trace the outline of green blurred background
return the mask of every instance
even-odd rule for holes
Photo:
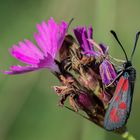
[[[19,64],[19,62],[10,56],[8,49],[15,43],[26,38],[33,40],[33,34],[36,30],[36,23],[41,23],[42,20],[47,20],[52,16],[57,22],[63,20],[68,21],[74,17],[75,19],[70,28],[80,25],[88,25],[92,24],[94,29],[94,39],[98,42],[103,42],[110,46],[110,50],[113,56],[124,59],[123,54],[116,42],[109,32],[112,29],[116,30],[126,49],[128,54],[130,55],[133,46],[135,33],[140,29],[140,0],[64,0],[0,0],[0,69],[8,69],[9,66],[13,64]],[[107,132],[75,114],[63,108],[57,106],[58,97],[54,93],[52,86],[54,85],[58,85],[58,82],[50,72],[45,70],[35,72],[22,75],[12,76],[8,76],[0,74],[0,140],[121,140],[121,138],[113,133]],[[140,83],[140,65],[139,61],[140,49],[140,41],[139,41],[133,62],[133,64],[137,71],[137,79],[136,83],[131,116],[128,122],[128,128],[133,135],[139,140],[140,138],[139,131],[140,119],[140,112],[139,108],[140,98],[140,87],[138,87]],[[72,33],[71,30],[68,31]]]

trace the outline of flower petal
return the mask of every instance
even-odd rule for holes
[[[8,75],[19,74],[23,74],[24,73],[33,71],[38,69],[38,67],[30,66],[22,66],[18,65],[16,66],[11,66],[9,71],[4,71],[4,74],[10,74]]]
[[[106,85],[110,84],[116,77],[117,75],[115,70],[111,63],[110,64],[109,60],[105,59],[101,64],[99,68],[100,69],[100,73],[102,80],[102,82]]]
[[[14,46],[10,49],[9,50],[12,56],[13,56],[22,62],[23,62],[27,64],[32,64],[33,65],[38,63],[39,61],[33,54],[29,47],[28,48],[26,44],[23,45],[26,46],[26,49],[22,47],[24,46],[22,46],[12,45]],[[29,51],[31,53],[26,53]],[[21,43],[19,44],[21,45]]]
[[[38,33],[34,33],[36,34],[34,36],[36,41],[38,45],[42,50],[45,55],[47,54],[45,53],[50,53],[54,59],[55,55],[56,57],[56,54],[60,48],[64,39],[65,35],[67,31],[68,25],[66,22],[62,21],[61,24],[56,24],[56,23],[53,18],[49,18],[51,19],[49,20],[47,25],[45,21],[42,22],[42,24],[37,24]]]
[[[83,50],[84,51],[93,51],[94,50],[93,47],[92,43],[89,42],[88,39],[92,39],[92,35],[93,31],[91,25],[88,29],[88,31],[85,26],[81,27],[78,27],[73,30],[76,37],[80,45],[80,46]]]
[[[101,53],[104,55],[108,54],[108,50],[109,48],[103,44],[99,44],[99,46],[102,51]]]

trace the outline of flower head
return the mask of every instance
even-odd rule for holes
[[[92,39],[92,34],[93,30],[91,26],[87,29],[85,28],[87,27],[78,27],[74,29],[74,33],[79,43],[81,48],[82,48],[84,54],[88,55],[92,55],[96,59],[97,63],[100,63],[99,71],[102,79],[102,82],[106,85],[110,84],[116,76],[117,75],[114,68],[111,63],[108,59],[108,47],[107,47],[103,44],[98,44],[93,40]]]
[[[34,34],[34,37],[39,48],[29,40],[25,39],[23,42],[19,42],[18,45],[13,45],[13,46],[10,50],[11,55],[22,62],[28,65],[24,66],[16,65],[18,66],[11,66],[9,71],[5,71],[4,73],[9,74],[19,74],[31,71],[38,70],[43,68],[47,68],[51,70],[52,71],[56,71],[58,72],[59,70],[54,60],[55,60],[56,55],[58,52],[63,42],[65,35],[67,31],[68,25],[66,22],[62,21],[61,24],[57,24],[54,20],[53,18],[50,18],[47,24],[44,20],[41,24],[37,24],[37,29],[38,31],[39,32]]]

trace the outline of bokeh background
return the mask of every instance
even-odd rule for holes
[[[78,25],[88,25],[92,24],[94,29],[94,39],[98,42],[103,42],[110,46],[110,50],[112,55],[119,58],[124,58],[122,51],[112,36],[109,31],[113,29],[117,32],[119,37],[124,45],[129,56],[130,56],[133,46],[135,34],[140,28],[140,0],[64,0],[0,0],[0,69],[4,70],[13,64],[19,64],[19,62],[10,56],[8,49],[15,43],[26,38],[33,40],[33,34],[36,30],[36,23],[41,23],[42,20],[48,20],[51,16],[58,22],[62,20],[68,21],[72,18],[75,18],[70,28],[71,29]],[[96,126],[96,125],[65,109],[57,106],[58,97],[54,93],[52,86],[58,84],[58,82],[50,72],[46,70],[43,70],[22,75],[10,76],[0,74],[0,140],[121,140],[120,136],[107,132]],[[140,108],[139,110],[140,102],[140,81],[140,40],[133,60],[133,64],[137,71],[137,79],[135,89],[131,116],[128,122],[128,130],[139,140],[140,138]],[[73,33],[70,29],[68,33]]]

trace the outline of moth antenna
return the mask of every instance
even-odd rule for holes
[[[136,35],[134,45],[133,50],[131,55],[131,59],[130,59],[132,62],[133,55],[134,55],[137,44],[139,38],[140,32],[140,31],[136,33]]]
[[[128,63],[128,58],[126,52],[118,38],[115,32],[115,31],[112,30],[110,31],[118,43],[122,49],[124,53],[126,60]]]

